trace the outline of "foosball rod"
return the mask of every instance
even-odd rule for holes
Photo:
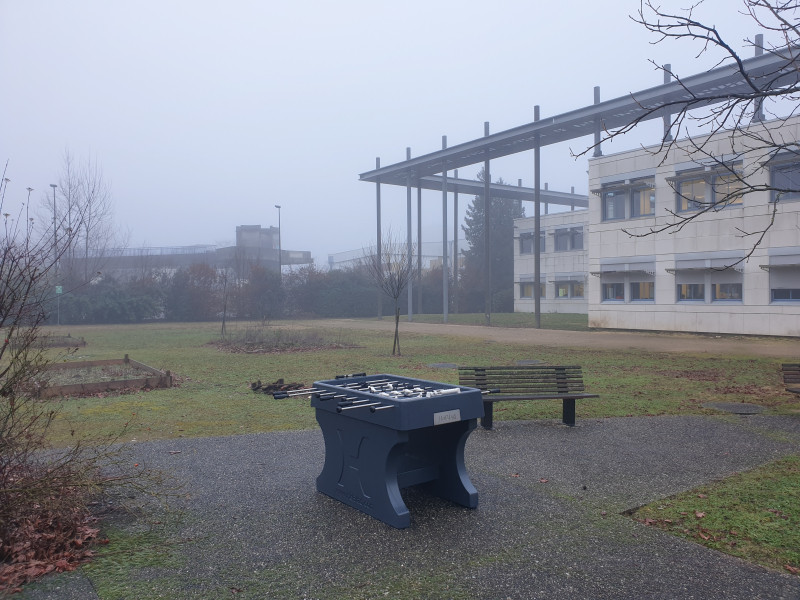
[[[337,406],[337,412],[341,413],[341,412],[348,410],[359,408],[372,407],[379,406],[382,404],[379,402],[372,403],[368,403],[356,404],[348,406]]]
[[[282,399],[290,397],[297,396],[309,395],[313,393],[323,391],[316,388],[305,388],[303,389],[273,392],[273,399]]]

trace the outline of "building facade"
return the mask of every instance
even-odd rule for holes
[[[800,336],[800,194],[780,194],[766,190],[737,194],[743,184],[800,189],[800,154],[788,151],[765,160],[763,152],[747,151],[738,144],[747,143],[747,136],[720,135],[709,138],[678,142],[667,151],[654,147],[594,158],[589,161],[590,207],[588,211],[588,276],[586,290],[590,327],[606,328],[792,336]],[[800,118],[755,124],[783,141],[800,140]],[[664,225],[699,212],[713,200],[722,203],[678,227],[659,231]],[[698,153],[691,149],[702,142],[707,156],[698,160]]]
[[[588,273],[588,246],[586,234],[588,223],[589,211],[584,209],[541,215],[539,244],[540,252],[540,311],[548,313],[588,313],[588,299],[586,286]],[[515,275],[514,312],[534,312],[536,287],[535,278],[535,233],[533,216],[514,220],[515,232],[514,271]]]

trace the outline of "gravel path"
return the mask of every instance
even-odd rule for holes
[[[691,599],[800,599],[800,577],[770,571],[636,523],[621,513],[626,510],[779,457],[800,452],[800,416],[725,416],[715,417],[658,417],[584,420],[572,429],[553,421],[501,422],[494,431],[475,430],[467,443],[466,464],[480,496],[478,509],[469,510],[410,489],[404,494],[412,516],[412,527],[398,531],[315,491],[315,478],[324,462],[322,436],[317,430],[216,438],[171,440],[136,444],[137,460],[169,469],[186,482],[183,517],[170,534],[172,560],[164,566],[133,569],[130,586],[115,598],[389,598],[398,597],[494,599]],[[19,598],[81,600],[99,597],[83,574],[52,577],[26,590]]]
[[[736,336],[724,336],[672,333],[601,331],[571,331],[522,328],[512,328],[443,324],[435,324],[400,321],[400,336],[404,333],[439,334],[468,337],[517,344],[595,348],[638,349],[652,351],[706,353],[714,355],[730,354],[777,357],[790,359],[794,362],[800,361],[800,338],[779,338]],[[316,321],[298,322],[299,325],[333,328],[378,330],[393,331],[394,323],[390,317],[379,320],[349,319],[332,319]]]

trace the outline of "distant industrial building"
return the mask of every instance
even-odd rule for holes
[[[140,276],[144,272],[152,271],[171,272],[196,264],[206,264],[218,269],[230,269],[245,277],[250,266],[255,264],[267,269],[276,271],[286,265],[305,265],[313,262],[310,251],[302,251],[279,249],[279,228],[273,227],[264,228],[259,225],[243,225],[236,228],[236,245],[225,247],[206,245],[112,249],[102,261],[104,271],[120,279],[127,279]]]

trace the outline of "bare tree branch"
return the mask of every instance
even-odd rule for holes
[[[574,156],[583,156],[601,144],[633,130],[645,121],[665,115],[671,116],[671,123],[656,146],[646,149],[663,164],[674,151],[712,172],[724,185],[708,198],[700,200],[683,195],[674,182],[670,183],[680,200],[692,203],[692,211],[666,210],[667,219],[643,232],[626,231],[630,236],[641,237],[660,233],[681,231],[689,223],[755,194],[768,194],[770,199],[764,222],[752,231],[738,230],[739,235],[752,239],[747,259],[763,242],[766,235],[775,222],[778,206],[784,197],[800,193],[800,182],[789,176],[780,180],[773,178],[752,178],[754,171],[745,173],[741,164],[756,165],[757,169],[768,169],[777,163],[799,158],[800,146],[794,136],[787,136],[781,126],[800,112],[800,0],[742,0],[742,14],[748,15],[759,28],[772,38],[763,42],[747,40],[748,45],[781,58],[783,65],[774,71],[754,77],[747,69],[746,61],[719,29],[697,17],[702,0],[681,11],[669,11],[649,0],[642,0],[637,15],[630,17],[658,37],[652,44],[675,40],[698,44],[697,56],[708,55],[715,57],[717,66],[732,64],[745,83],[746,89],[722,89],[711,95],[699,95],[674,72],[654,63],[656,68],[668,74],[684,92],[681,98],[651,105],[638,104],[642,111],[628,123],[616,129],[604,131],[599,141]],[[728,142],[724,154],[718,151],[722,140]],[[787,82],[786,71],[798,74]]]

